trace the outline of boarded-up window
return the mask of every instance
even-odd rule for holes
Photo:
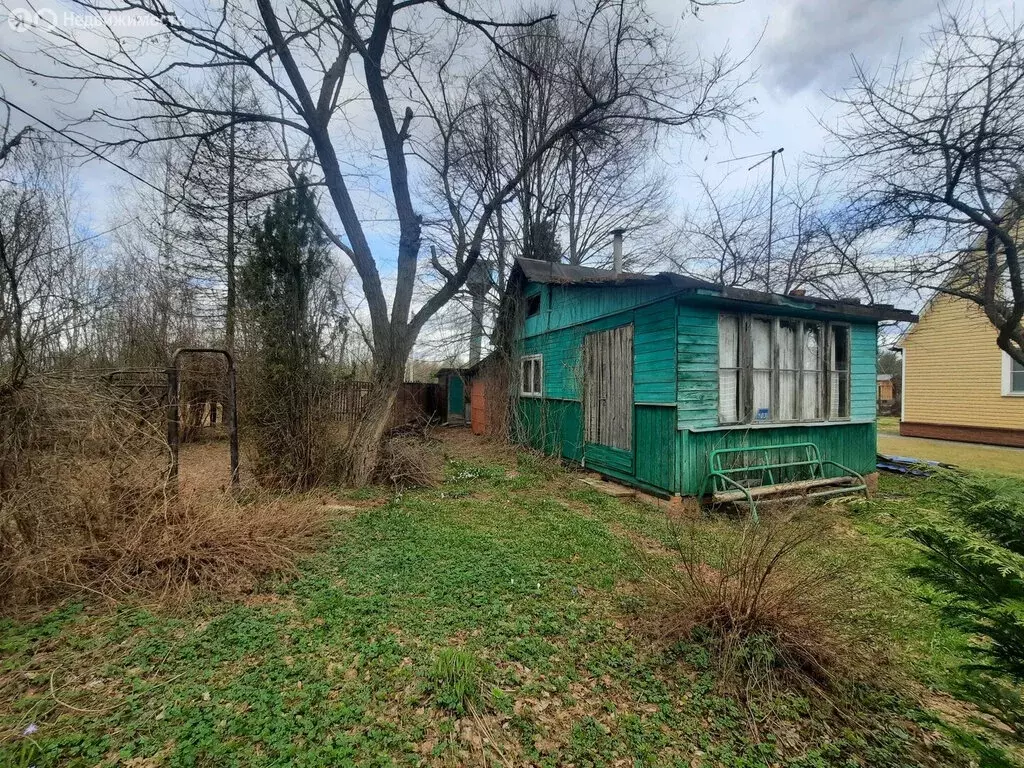
[[[630,451],[632,446],[633,414],[633,325],[626,326],[587,335],[584,341],[584,404],[585,438],[587,442]]]

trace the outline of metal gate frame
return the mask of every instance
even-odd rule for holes
[[[171,463],[169,469],[169,476],[177,486],[179,471],[180,425],[179,402],[179,378],[181,357],[188,354],[219,354],[225,357],[228,367],[228,398],[229,402],[228,429],[230,445],[230,483],[233,490],[239,486],[239,452],[237,414],[236,373],[234,358],[226,349],[213,348],[179,348],[174,353],[171,364],[167,369],[168,390],[167,421],[167,440],[171,453]]]

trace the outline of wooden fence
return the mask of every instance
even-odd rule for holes
[[[430,419],[439,420],[444,416],[439,385],[435,383],[403,383],[399,392],[391,416],[388,429],[414,422],[425,422]],[[342,380],[334,383],[326,394],[323,401],[324,412],[329,420],[340,423],[352,423],[368,408],[371,391],[371,383],[349,380]]]

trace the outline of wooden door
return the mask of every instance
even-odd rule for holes
[[[605,331],[588,334],[584,340],[584,430],[585,442],[625,451],[632,451],[633,423],[633,325],[629,324]]]
[[[457,374],[451,374],[448,379],[448,418],[449,422],[460,423],[464,422],[465,416],[465,404],[464,406],[465,395],[464,380]]]

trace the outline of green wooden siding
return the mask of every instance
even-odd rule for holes
[[[677,336],[679,346],[677,360],[678,426],[682,428],[706,429],[718,425],[718,325],[719,308],[707,306],[696,306],[680,303],[677,314]],[[851,417],[853,421],[873,420],[875,416],[877,339],[877,325],[860,323],[851,325]]]
[[[630,323],[634,324],[634,402],[671,404],[675,401],[674,378],[675,345],[674,318],[675,309],[672,301],[664,301],[635,311],[622,312],[585,323],[550,331],[544,334],[525,338],[522,342],[522,355],[541,354],[544,359],[543,395],[548,398],[581,400],[582,364],[582,348],[584,335]]]
[[[671,491],[676,489],[676,468],[674,459],[676,444],[676,419],[675,408],[662,406],[637,406],[634,411],[635,417],[636,478],[650,486]]]
[[[835,460],[865,474],[875,470],[875,393],[876,325],[865,323],[851,324],[851,422],[747,428],[718,428],[718,318],[720,311],[743,311],[738,307],[700,297],[666,296],[665,286],[528,285],[527,294],[541,294],[541,312],[527,320],[521,340],[522,354],[541,354],[544,360],[543,398],[520,398],[519,412],[524,442],[548,453],[586,464],[588,468],[651,490],[695,495],[706,472],[709,452],[719,447],[760,446],[805,441],[817,442],[824,458]],[[581,360],[584,336],[627,323],[634,323],[634,448],[627,452],[582,443]],[[765,307],[764,315],[813,316],[805,311]]]
[[[628,476],[634,474],[634,452],[592,443],[584,443],[584,466],[598,471],[605,470],[613,470]]]
[[[667,301],[636,309],[634,316],[634,403],[674,404],[676,399],[675,382],[676,370],[675,366],[676,334],[675,306],[672,301]]]
[[[697,494],[708,469],[708,458],[711,451],[721,448],[768,446],[799,442],[816,442],[823,459],[835,461],[863,474],[874,472],[876,460],[876,426],[874,422],[750,429],[735,428],[703,432],[679,431],[679,462],[680,492],[685,495]]]
[[[874,420],[876,416],[877,332],[877,325],[858,324],[851,326],[851,420]]]
[[[581,462],[583,458],[582,443],[582,412],[580,403],[576,402],[535,398],[520,398],[518,411],[519,419],[518,427],[521,440],[527,444],[550,455],[560,456],[575,462]]]
[[[680,427],[711,427],[717,425],[718,391],[718,309],[680,303],[677,314],[677,371],[678,423]]]
[[[566,303],[573,293],[562,286],[551,286],[554,311],[549,315],[561,323],[573,323],[535,335],[527,335],[522,341],[522,355],[541,354],[544,361],[543,398],[521,398],[519,411],[526,441],[535,448],[576,461],[585,462],[586,467],[622,478],[634,478],[654,488],[672,491],[675,471],[674,435],[663,430],[666,419],[674,428],[676,331],[675,304],[672,299],[657,301],[657,294],[649,295],[629,286],[630,300],[647,305],[606,315],[606,310],[619,305],[623,297],[599,300],[592,306],[587,302],[602,294],[615,294],[624,287],[584,288],[589,297],[578,307],[558,309],[560,302]],[[589,443],[581,450],[582,428],[582,357],[583,339],[587,334],[629,324],[634,326],[634,403],[660,404],[650,409],[634,405],[634,449],[627,452]],[[589,321],[579,322],[588,314],[599,315]],[[657,447],[648,439],[658,433]],[[657,412],[657,417],[649,416],[648,409]]]
[[[614,285],[530,285],[526,288],[525,295],[541,294],[541,310],[538,315],[526,319],[523,336],[527,338],[560,329],[566,328],[624,312],[668,296],[672,290],[669,285],[639,285],[626,283]]]

